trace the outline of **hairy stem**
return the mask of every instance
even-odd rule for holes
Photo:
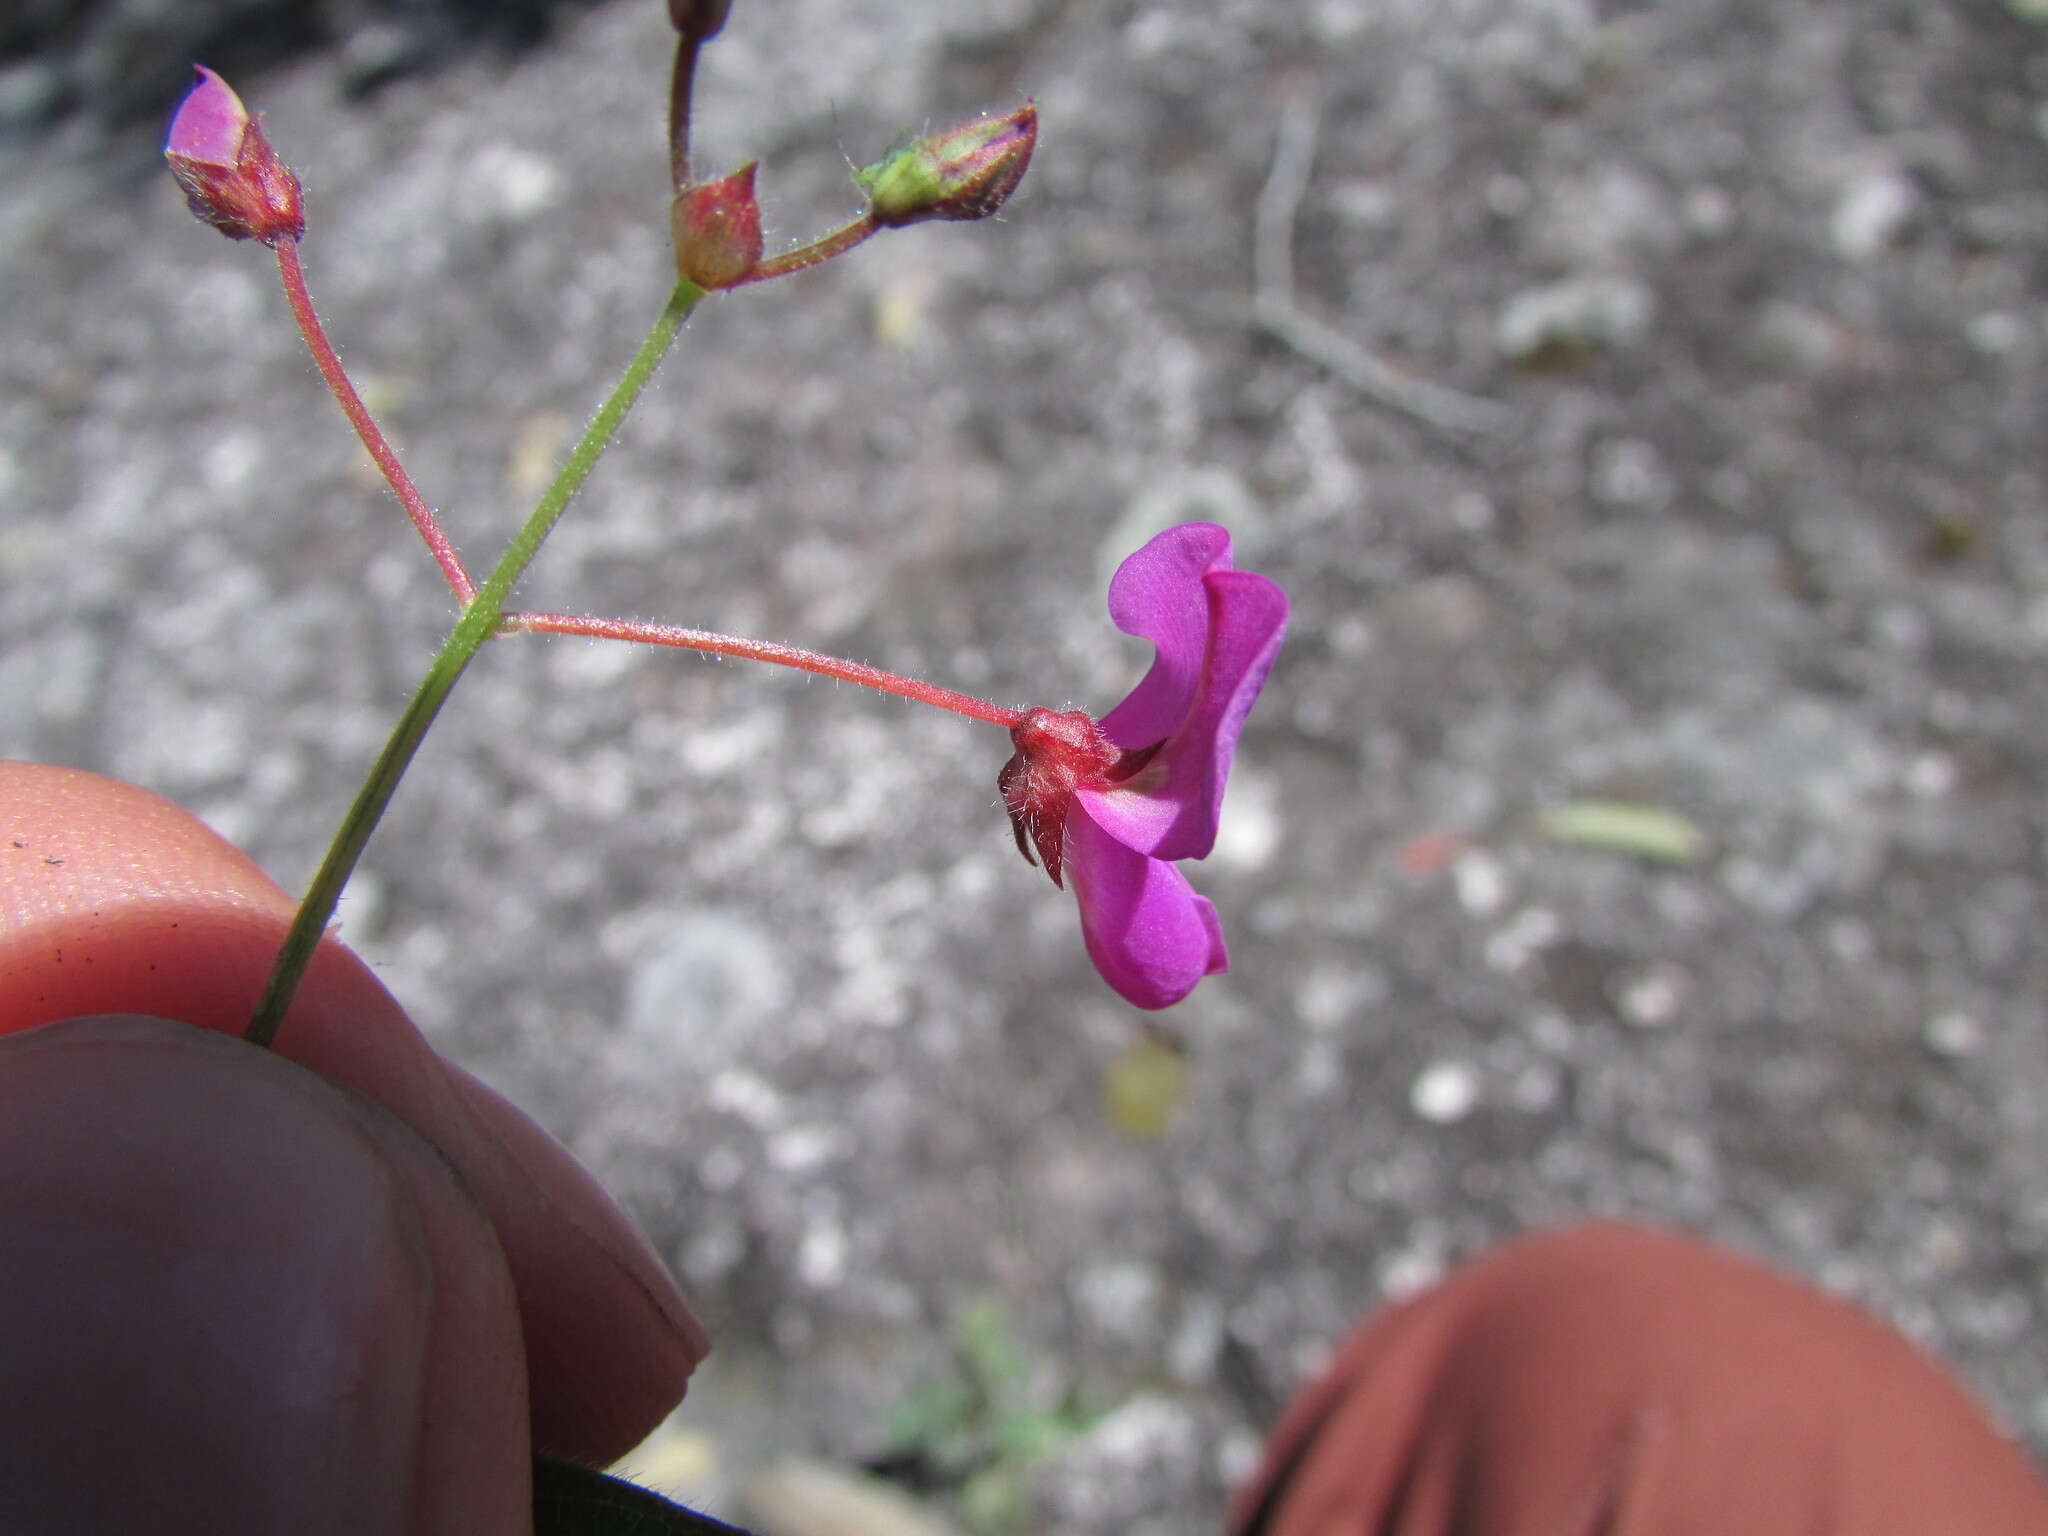
[[[475,586],[451,542],[347,376],[311,302],[294,240],[280,240],[274,245],[282,286],[302,337],[324,379],[365,448],[407,512],[458,600],[466,605],[475,594]]]
[[[522,612],[503,615],[500,633],[550,633],[656,644],[771,663],[828,676],[945,709],[968,718],[1009,729],[1022,722],[1023,712],[863,664],[792,646],[671,625],[614,619]]]
[[[792,274],[834,258],[857,246],[880,229],[871,212],[864,213],[847,224],[795,249],[764,260],[751,272],[730,286],[738,287]]]
[[[678,283],[652,328],[558,473],[481,587],[474,592],[397,723],[344,818],[294,918],[244,1038],[257,1045],[271,1045],[316,948],[331,921],[339,896],[432,722],[477,651],[500,627],[507,597],[627,416],[688,314],[704,296],[704,291],[686,280]]]

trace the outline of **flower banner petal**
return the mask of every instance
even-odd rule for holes
[[[1212,571],[1231,569],[1231,540],[1227,530],[1213,523],[1188,523],[1161,532],[1123,562],[1111,580],[1108,602],[1111,617],[1121,631],[1154,642],[1155,662],[1135,689],[1101,721],[1110,741],[1125,749],[1141,749],[1174,734],[1198,699],[1211,625],[1210,600],[1203,578]]]
[[[242,101],[218,74],[204,66],[194,65],[196,82],[178,108],[169,130],[165,150],[168,156],[229,168],[236,166],[251,118]]]

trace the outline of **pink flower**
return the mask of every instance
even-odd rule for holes
[[[1158,535],[1124,562],[1110,583],[1109,610],[1119,629],[1155,643],[1155,661],[1135,690],[1098,722],[1082,711],[1029,710],[1011,733],[1017,750],[998,779],[1021,850],[1029,861],[1034,850],[1057,886],[1072,878],[1089,956],[1111,987],[1137,1007],[1157,1010],[1181,1000],[1204,976],[1226,971],[1229,959],[1214,906],[1194,890],[1172,861],[1206,857],[1214,843],[1221,800],[1239,733],[1283,640],[1288,605],[1285,595],[1271,579],[1232,569],[1230,534],[1218,525],[1190,522]]]
[[[302,194],[298,180],[282,162],[239,97],[215,72],[195,65],[196,82],[173,118],[165,149],[166,158],[195,215],[233,239],[255,238],[267,245],[298,240],[304,233]]]

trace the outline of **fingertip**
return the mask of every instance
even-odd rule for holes
[[[382,1110],[271,1054],[176,1022],[131,1017],[58,1022],[0,1039],[0,1294],[0,1480],[13,1529],[448,1533],[521,1528],[529,1509],[526,1395],[515,1292],[489,1224],[434,1149]]]
[[[526,1340],[531,1378],[550,1389],[534,1393],[534,1446],[542,1453],[593,1466],[609,1465],[641,1442],[684,1397],[689,1378],[711,1349],[710,1339],[668,1271],[633,1222],[580,1164],[519,1109],[456,1067],[449,1074],[472,1102],[502,1157],[490,1164],[494,1171],[522,1181],[526,1199],[492,1202],[511,1213],[502,1234],[508,1246],[533,1255],[524,1294],[546,1297],[545,1311],[530,1307]]]
[[[554,1453],[598,1464],[630,1448],[681,1398],[688,1375],[709,1346],[674,1283],[627,1217],[566,1152],[514,1108],[435,1054],[372,971],[332,937],[320,945],[278,1037],[278,1053],[370,1097],[421,1133],[456,1165],[492,1218],[518,1284],[538,1444]],[[146,1013],[238,1037],[254,1007],[296,904],[261,869],[184,810],[148,791],[79,770],[0,762],[0,1034],[83,1014]]]

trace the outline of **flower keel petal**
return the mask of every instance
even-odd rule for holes
[[[1204,976],[1228,970],[1228,956],[1215,908],[1173,866],[1134,851],[1095,821],[1089,798],[1079,799],[1067,823],[1066,874],[1077,898],[1086,947],[1093,963],[1110,986],[1136,1007],[1159,1010],[1183,999]]]

